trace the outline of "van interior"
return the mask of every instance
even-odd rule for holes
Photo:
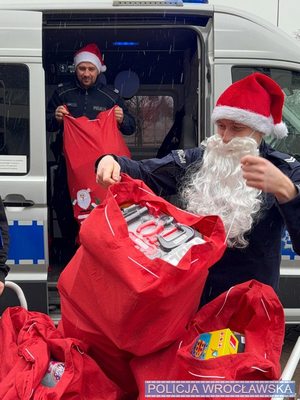
[[[198,131],[198,122],[200,106],[199,96],[201,53],[203,42],[200,30],[206,28],[209,18],[200,18],[192,23],[199,26],[193,29],[188,21],[189,16],[180,16],[164,15],[165,23],[161,25],[161,15],[148,16],[146,21],[141,15],[86,15],[76,14],[46,14],[44,18],[43,39],[43,61],[45,73],[47,103],[58,84],[74,79],[73,57],[77,50],[89,43],[96,43],[101,50],[107,70],[99,76],[105,84],[124,98],[126,105],[136,120],[137,130],[132,136],[124,136],[133,158],[137,160],[154,157],[163,157],[171,150],[196,146],[199,142]],[[50,249],[49,286],[49,308],[51,313],[56,313],[59,302],[56,291],[56,285],[59,274],[76,250],[62,235],[52,203],[54,177],[57,169],[57,161],[53,153],[58,133],[48,132],[48,204]]]

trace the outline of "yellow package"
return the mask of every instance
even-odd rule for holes
[[[230,329],[226,328],[221,330],[204,333],[200,334],[195,343],[192,350],[192,355],[196,358],[203,360],[214,358],[225,355],[236,354],[238,350],[238,340]]]

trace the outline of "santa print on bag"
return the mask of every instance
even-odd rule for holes
[[[102,154],[111,153],[130,157],[130,152],[118,127],[113,108],[103,112],[100,112],[95,120],[90,120],[86,117],[75,118],[71,116],[65,116],[64,121],[64,131],[63,138],[67,169],[68,184],[70,195],[72,200],[74,216],[80,224],[87,218],[90,213],[106,196],[106,189],[95,183],[94,164],[95,160]]]
[[[92,200],[90,192],[92,191],[88,188],[89,189],[82,189],[78,191],[77,190],[77,194],[76,199],[72,199],[72,204],[74,208],[74,215],[76,215],[78,220],[82,222],[97,205],[101,203],[99,198],[94,198],[94,200]]]

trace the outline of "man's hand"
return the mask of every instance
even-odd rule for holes
[[[124,117],[123,109],[121,107],[117,106],[116,105],[114,112],[115,110],[115,116],[117,121],[119,125],[122,124]]]
[[[241,160],[241,165],[244,179],[245,179],[248,186],[253,187],[267,193],[271,193],[275,195],[279,203],[284,203],[290,201],[297,195],[297,191],[292,181],[275,166],[269,161],[261,157],[246,155]]]
[[[69,115],[69,111],[67,110],[65,106],[61,105],[60,107],[59,105],[55,111],[55,116],[56,120],[60,123],[63,121],[63,117],[66,115]]]
[[[104,187],[107,187],[115,183],[120,181],[120,165],[116,162],[112,156],[108,155],[101,159],[98,165],[96,175],[96,182]]]
[[[0,282],[0,296],[1,296],[4,290],[5,286],[6,285],[2,282]]]

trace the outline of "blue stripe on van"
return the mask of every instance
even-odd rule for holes
[[[13,221],[9,226],[10,242],[9,249],[8,260],[13,260],[15,264],[20,264],[20,260],[33,260],[33,264],[38,264],[38,260],[45,260],[44,243],[43,225],[37,223],[37,221],[31,221],[27,224],[19,224],[19,221]]]
[[[282,238],[282,249],[281,251],[282,257],[283,255],[285,259],[295,260],[296,254],[293,250],[292,245],[292,243],[289,235],[287,231],[286,230]]]

